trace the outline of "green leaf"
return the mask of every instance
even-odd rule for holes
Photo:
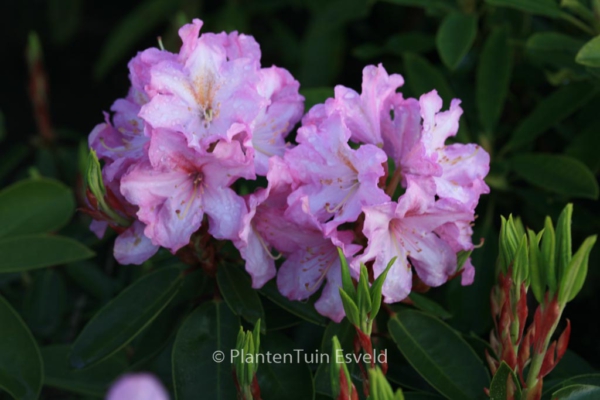
[[[427,296],[419,294],[415,292],[410,292],[409,297],[415,307],[427,313],[442,319],[447,319],[453,316],[445,309],[441,305],[430,299]]]
[[[263,331],[266,327],[265,320],[265,315],[260,298],[256,290],[251,287],[251,280],[247,273],[239,266],[223,264],[219,266],[217,273],[217,279],[220,290],[227,304],[235,314],[243,317],[254,325],[261,318],[263,322]]]
[[[347,319],[343,319],[340,323],[329,322],[322,339],[320,350],[320,354],[327,354],[332,357],[335,352],[333,349],[333,336],[337,337],[340,347],[345,355],[353,351],[353,341],[356,334],[354,326],[350,324]],[[332,397],[336,387],[332,389],[331,382],[333,378],[331,370],[336,368],[336,365],[331,358],[329,363],[320,363],[315,374],[315,387],[317,392],[327,396]],[[339,385],[339,374],[337,382]]]
[[[526,42],[525,49],[527,54],[532,61],[545,65],[550,65],[575,69],[578,67],[575,61],[575,57],[578,51],[585,42],[577,38],[557,32],[552,31],[533,33]]]
[[[0,323],[2,339],[0,343],[0,389],[9,393],[16,400],[34,400],[38,398],[41,389],[44,372],[44,367],[37,344],[31,333],[19,315],[4,298],[0,295]]]
[[[342,287],[346,294],[352,299],[356,299],[357,292],[351,277],[349,268],[346,257],[344,255],[341,248],[338,248],[338,255],[340,259],[341,267]]]
[[[506,363],[507,362],[502,361],[497,371],[492,380],[490,387],[490,400],[507,400],[511,398],[519,399],[521,395],[520,385],[518,380],[514,372]],[[507,388],[508,380],[511,378],[517,390],[513,397],[508,397]]]
[[[291,354],[293,362],[271,363],[263,363],[257,374],[261,395],[264,399],[309,400],[314,399],[315,393],[314,383],[312,375],[302,356],[297,360],[295,350],[298,346],[285,336],[277,332],[271,332],[263,341],[263,352],[274,354]]]
[[[260,293],[279,306],[289,312],[301,318],[314,324],[324,326],[327,324],[328,320],[317,312],[314,307],[314,302],[313,298],[306,302],[292,301],[280,294],[274,281],[270,281],[260,289]]]
[[[568,273],[566,271],[569,266],[573,255],[572,248],[571,226],[572,222],[573,204],[567,204],[560,214],[556,226],[556,250],[555,257],[558,276],[558,283],[562,286],[563,277]]]
[[[334,97],[334,93],[333,88],[329,87],[317,87],[313,88],[301,88],[299,93],[306,98],[304,103],[305,107],[305,111],[309,110],[315,105],[320,103],[324,103],[328,98]]]
[[[528,182],[534,185],[545,189],[549,191],[571,197],[577,197],[593,199],[598,199],[599,190],[597,181],[594,176],[584,164],[570,157],[561,155],[541,154],[524,154],[513,157],[511,161],[511,166],[515,173]]]
[[[476,79],[476,101],[479,111],[479,118],[485,130],[491,134],[495,129],[502,112],[509,87],[512,64],[511,49],[509,43],[509,37],[507,29],[501,28],[495,28],[491,33],[485,43],[482,50],[478,65]]]
[[[406,310],[399,313],[388,321],[388,328],[392,337],[405,357],[416,370],[434,387],[448,399],[475,399],[482,398],[483,389],[489,385],[489,379],[486,370],[481,361],[473,350],[454,330],[436,318],[418,311]]]
[[[587,42],[582,48],[581,48],[577,54],[576,58],[576,62],[583,65],[590,67],[600,67],[600,35]]]
[[[29,289],[25,298],[23,310],[23,314],[24,318],[34,334],[43,337],[51,336],[56,330],[60,326],[65,309],[65,298],[66,290],[64,281],[61,275],[52,269],[46,269],[34,274],[33,283]]]
[[[456,4],[449,0],[384,0],[386,2],[402,6],[422,7],[428,9],[437,9],[445,11],[450,11],[456,9]]]
[[[552,395],[552,400],[597,400],[600,396],[600,387],[598,386],[575,384],[577,385],[572,385],[559,390]]]
[[[128,366],[126,356],[124,352],[117,353],[103,362],[84,370],[74,370],[69,366],[68,355],[70,349],[70,345],[52,345],[41,349],[41,353],[44,363],[45,368],[44,385],[68,391],[86,396],[103,397],[110,384],[120,375],[125,372]]]
[[[592,99],[597,92],[597,90],[594,86],[587,83],[573,83],[562,87],[540,102],[536,107],[515,129],[509,142],[503,150],[504,152],[524,146],[532,142],[539,136],[572,114]]]
[[[361,263],[360,278],[358,283],[357,300],[357,304],[359,312],[361,319],[366,316],[371,312],[372,304],[371,296],[369,288],[369,283],[368,273],[366,267]],[[374,315],[373,317],[370,319],[374,319]]]
[[[524,233],[519,243],[518,249],[517,249],[513,263],[513,278],[514,282],[519,284],[522,282],[527,281],[529,273],[529,259],[527,241],[527,237]]]
[[[40,179],[38,180],[25,180],[12,185],[0,192],[0,237],[50,232],[58,230],[70,220],[75,210],[75,203],[71,190],[62,183],[48,179]]]
[[[361,325],[360,323],[361,321],[359,309],[357,305],[354,300],[350,298],[342,288],[339,288],[339,291],[346,316],[351,323],[359,328]]]
[[[564,304],[574,299],[583,286],[588,268],[589,255],[598,237],[594,235],[586,239],[572,258],[560,282],[559,297],[559,302]]]
[[[73,344],[70,356],[70,362],[72,366],[79,369],[93,365],[109,357],[132,341],[147,326],[160,314],[178,292],[182,282],[182,276],[179,267],[166,267],[145,276],[132,284],[99,311],[84,328]]]
[[[555,232],[552,221],[550,217],[546,217],[545,221],[544,230],[541,241],[541,253],[543,261],[543,267],[541,271],[544,275],[549,288],[552,294],[556,292],[557,288],[556,259],[556,255],[555,251],[556,245],[556,239]]]
[[[222,301],[211,301],[201,305],[187,318],[178,332],[172,352],[172,368],[175,399],[191,399],[196,398],[201,394],[202,398],[227,400],[236,398],[237,394],[231,370],[231,350],[235,349],[236,339],[240,325],[240,321]],[[222,362],[214,362],[213,355],[218,351],[222,352],[223,357]]]
[[[565,154],[575,158],[583,162],[596,175],[600,169],[600,157],[598,157],[597,149],[600,148],[600,135],[597,133],[600,132],[600,121],[595,121],[580,132],[577,135],[565,150]]]
[[[445,104],[449,104],[450,100],[454,97],[453,93],[445,78],[438,69],[423,57],[410,53],[406,53],[404,57],[407,79],[407,83],[416,96],[424,94],[436,89],[440,95],[444,100]]]
[[[534,231],[528,228],[529,248],[529,275],[531,288],[537,301],[541,304],[543,303],[546,290],[545,274],[540,269],[546,266],[542,262],[539,247],[539,242],[537,236]]]
[[[490,5],[502,7],[508,7],[529,13],[554,18],[558,18],[562,16],[562,11],[556,1],[552,0],[485,0],[486,3]]]
[[[136,43],[146,36],[161,23],[169,18],[177,9],[179,1],[167,0],[148,0],[139,5],[124,18],[121,21],[116,28],[110,30],[110,35],[102,48],[94,70],[94,74],[97,79],[103,78],[112,68],[117,63],[128,56],[135,55],[134,47]]]
[[[594,373],[588,373],[590,374],[585,374],[573,376],[567,379],[561,379],[557,384],[553,385],[548,385],[549,387],[544,389],[543,397],[544,397],[548,394],[553,393],[563,388],[577,384],[589,385],[596,386],[600,386],[600,374]]]
[[[384,271],[376,278],[372,284],[370,291],[371,291],[371,298],[372,308],[370,314],[370,319],[374,320],[378,313],[380,309],[382,300],[382,288],[388,273],[392,266],[396,262],[396,257],[393,257],[388,263]]]
[[[469,15],[457,12],[454,12],[447,15],[443,20],[437,32],[436,43],[439,55],[443,62],[449,69],[454,70],[469,51],[477,35],[477,17],[473,15]]]
[[[94,256],[94,253],[89,249],[75,240],[69,238],[57,236],[37,235],[29,235],[9,238],[0,239],[0,273],[16,272],[52,266],[83,260]]]

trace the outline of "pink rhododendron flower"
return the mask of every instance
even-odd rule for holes
[[[242,217],[245,212],[244,200],[228,187],[239,177],[252,178],[252,169],[247,167],[250,160],[244,155],[239,142],[219,142],[210,153],[201,154],[188,146],[184,138],[176,133],[165,130],[155,130],[153,134],[149,150],[149,160],[135,165],[121,180],[121,191],[130,203],[139,206],[138,218],[146,224],[145,235],[151,239],[153,243],[175,251],[188,244],[191,234],[200,228],[204,212],[208,214],[210,221],[210,234],[221,239],[233,239],[239,231]]]
[[[284,158],[290,169],[290,173],[299,182],[299,187],[290,195],[288,202],[302,208],[302,204],[307,204],[308,212],[324,224],[325,233],[329,234],[342,223],[356,221],[364,206],[381,203],[390,199],[378,186],[379,178],[385,174],[382,165],[388,159],[382,150],[373,145],[364,145],[354,151],[348,144],[350,133],[343,123],[339,114],[334,113],[318,124],[305,126],[299,129],[297,139],[299,145],[287,152]]]
[[[106,400],[169,400],[169,396],[160,381],[152,375],[145,373],[137,373],[123,376],[112,385],[106,397]]]
[[[469,258],[457,272],[457,253],[472,250],[472,226],[480,195],[490,191],[484,181],[489,169],[489,156],[478,144],[446,144],[447,139],[457,134],[461,113],[460,100],[453,100],[448,111],[442,111],[442,101],[435,90],[414,100],[396,92],[405,82],[399,74],[388,74],[382,65],[364,67],[361,93],[338,84],[334,97],[314,106],[302,117],[304,106],[298,83],[289,72],[276,66],[262,68],[260,47],[253,37],[236,33],[199,33],[203,23],[198,19],[178,30],[183,44],[177,54],[152,48],[141,52],[129,62],[131,87],[127,96],[114,102],[104,122],[93,129],[88,142],[104,163],[102,174],[106,190],[94,191],[106,197],[100,202],[88,194],[89,212],[95,219],[90,229],[101,236],[108,225],[119,233],[113,253],[119,262],[140,264],[164,246],[174,253],[189,244],[194,233],[194,245],[210,246],[207,255],[221,251],[214,239],[234,242],[256,289],[275,277],[280,292],[291,300],[304,300],[320,291],[315,309],[337,322],[345,316],[339,293],[341,273],[337,247],[348,257],[355,278],[363,262],[378,277],[392,258],[397,257],[382,288],[386,303],[403,300],[412,290],[413,270],[424,284],[437,287],[460,272],[463,285],[473,282],[475,270]],[[302,119],[293,144],[285,138]],[[267,176],[257,185],[247,184],[259,176]]]

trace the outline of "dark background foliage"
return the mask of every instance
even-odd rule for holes
[[[463,289],[456,280],[427,294],[453,314],[448,323],[462,332],[486,338],[491,326],[488,295],[494,278],[500,215],[518,214],[526,225],[540,231],[545,214],[555,218],[567,202],[574,202],[574,246],[600,230],[597,177],[600,170],[600,98],[598,70],[574,63],[578,49],[594,35],[565,18],[554,18],[550,13],[493,6],[511,1],[443,0],[414,1],[408,0],[369,1],[359,0],[148,0],[141,2],[126,0],[85,1],[81,0],[3,0],[0,6],[0,35],[2,42],[0,109],[0,186],[6,186],[32,175],[56,178],[81,193],[81,145],[115,99],[125,95],[128,87],[126,62],[138,51],[156,44],[159,35],[168,49],[178,50],[177,28],[194,17],[204,20],[203,31],[237,30],[254,36],[261,46],[263,66],[277,65],[289,69],[299,81],[309,104],[331,96],[336,83],[360,90],[362,67],[381,62],[389,73],[401,73],[407,80],[402,93],[415,97],[436,87],[448,105],[451,96],[461,98],[464,111],[458,141],[480,143],[492,156],[492,166],[488,181],[492,193],[481,198],[473,241],[485,238],[485,245],[474,253],[473,262],[477,271],[475,285]],[[111,254],[113,237],[97,240],[87,229],[89,219],[79,213],[60,232],[91,247],[97,257],[52,270],[52,277],[41,271],[19,274],[0,274],[0,291],[23,316],[40,345],[71,343],[89,319],[117,293],[153,266],[123,267],[116,265]],[[600,249],[592,252],[587,283],[575,301],[568,305],[566,314],[573,326],[570,348],[577,354],[567,358],[565,369],[588,368],[585,362],[600,369],[600,324],[596,323],[600,307]],[[49,90],[48,105],[53,138],[45,140],[37,122],[29,87],[32,78],[25,55],[31,32],[38,33]],[[307,348],[318,347],[323,330],[305,322],[283,332]],[[151,364],[142,364],[164,376],[170,373],[168,357],[158,351]],[[471,18],[442,30],[452,13]],[[62,398],[62,392],[44,389],[45,398]],[[459,44],[471,40],[462,36],[475,35],[463,55]],[[497,108],[497,122],[484,111]],[[447,48],[451,55],[441,57]],[[588,8],[593,2],[581,1]]]

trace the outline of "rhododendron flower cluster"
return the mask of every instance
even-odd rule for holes
[[[469,260],[458,270],[457,252],[473,250],[471,227],[480,195],[489,192],[484,180],[489,168],[489,155],[476,144],[446,144],[447,139],[457,134],[461,113],[460,100],[453,100],[448,111],[435,90],[416,99],[406,98],[396,90],[405,82],[399,74],[388,74],[382,65],[364,68],[361,94],[342,86],[335,87],[335,97],[313,107],[303,116],[304,106],[298,83],[289,72],[279,67],[261,68],[259,46],[252,37],[236,33],[199,33],[203,22],[196,20],[178,31],[183,43],[178,54],[153,48],[139,53],[129,64],[131,87],[126,98],[115,101],[104,122],[93,129],[88,142],[105,164],[102,171],[107,201],[117,219],[97,209],[92,229],[100,236],[109,224],[119,233],[115,246],[115,256],[119,262],[140,264],[162,247],[174,253],[190,244],[191,237],[203,227],[213,239],[231,241],[238,249],[256,289],[275,277],[280,292],[291,300],[303,300],[321,290],[315,309],[338,322],[345,316],[338,289],[341,285],[339,247],[349,260],[355,279],[363,262],[378,276],[395,256],[383,287],[384,300],[389,303],[406,299],[416,279],[429,286],[438,286],[460,273],[463,284],[471,284],[475,271]],[[267,184],[246,195],[236,192],[234,183],[254,180],[265,175]],[[286,138],[301,119],[294,141]],[[90,208],[97,208],[97,200],[90,198]]]

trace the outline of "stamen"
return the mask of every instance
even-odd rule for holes
[[[272,254],[264,240],[261,236],[254,228],[252,225],[252,229],[256,235],[261,245],[270,259],[276,260],[280,259],[282,256],[281,252],[276,256]]]
[[[334,213],[341,209],[347,200],[358,190],[359,182],[357,181],[347,190],[349,190],[346,196],[332,209],[331,209],[329,204],[326,204],[325,208],[327,212],[332,213]]]

